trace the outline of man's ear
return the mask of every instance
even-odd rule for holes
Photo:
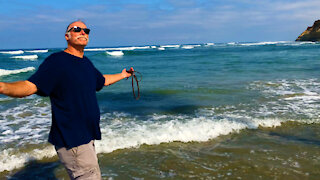
[[[71,37],[70,33],[65,33],[65,39],[68,41]]]

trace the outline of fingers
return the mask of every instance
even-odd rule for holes
[[[131,74],[135,71],[134,70],[132,67],[128,70],[126,70],[126,72]]]
[[[124,78],[128,78],[128,77],[132,76],[132,75],[134,71],[133,67],[132,67],[128,70],[126,70],[126,68],[122,70],[122,74]]]
[[[131,76],[131,75],[130,71],[128,71],[125,69],[123,69],[121,75],[122,73],[122,75],[123,78],[127,78]]]

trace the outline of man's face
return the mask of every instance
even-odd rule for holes
[[[65,37],[68,42],[71,46],[81,46],[85,47],[87,44],[89,40],[89,35],[87,34],[82,30],[79,32],[74,32],[73,27],[76,26],[82,28],[87,28],[86,25],[81,22],[73,22],[68,28],[70,36],[69,34],[69,37],[66,33]]]

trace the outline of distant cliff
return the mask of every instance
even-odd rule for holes
[[[297,41],[320,41],[320,20],[316,20],[318,21],[315,21],[312,27],[308,27],[296,40]]]

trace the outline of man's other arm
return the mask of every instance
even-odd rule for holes
[[[35,84],[34,84],[29,81],[25,80],[26,81],[18,81],[9,83],[1,82],[0,83],[0,94],[3,94],[12,97],[16,97],[20,98],[28,96],[33,94],[37,92],[37,88]]]
[[[127,78],[131,76],[131,73],[127,73],[126,70],[127,69],[123,69],[121,73],[115,74],[109,74],[103,75],[105,79],[105,84],[103,85],[107,86],[117,82],[125,78]],[[130,70],[134,71],[132,67]]]

